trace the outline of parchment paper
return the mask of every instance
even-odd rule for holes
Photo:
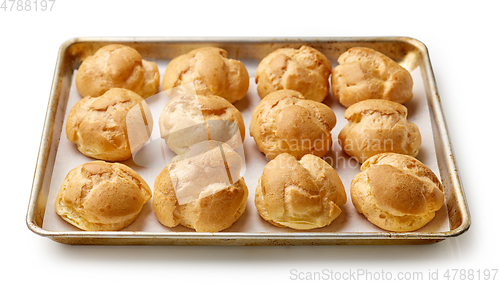
[[[258,61],[243,61],[250,75],[250,87],[244,99],[234,104],[241,112],[245,122],[246,134],[244,144],[245,159],[244,176],[249,192],[246,211],[232,226],[222,232],[293,232],[297,233],[326,232],[384,232],[379,228],[367,221],[365,217],[357,212],[350,199],[350,182],[359,171],[360,165],[343,152],[337,141],[338,134],[347,122],[344,118],[345,107],[339,104],[330,92],[324,103],[332,108],[337,117],[337,124],[332,132],[334,140],[332,149],[323,159],[335,168],[343,183],[348,197],[347,203],[341,207],[342,211],[341,215],[328,226],[318,229],[303,231],[276,227],[263,220],[258,213],[254,203],[254,192],[264,167],[268,162],[264,156],[258,149],[248,129],[252,112],[261,99],[257,94],[254,76]],[[43,229],[50,231],[78,231],[79,229],[67,223],[55,213],[54,202],[58,191],[67,173],[72,169],[83,163],[95,160],[85,156],[78,151],[75,145],[68,140],[64,129],[68,113],[75,103],[79,101],[81,97],[76,89],[73,77],[64,123],[54,167],[43,224]],[[124,162],[140,174],[153,190],[155,178],[175,154],[166,147],[164,141],[160,136],[158,121],[159,115],[165,104],[171,99],[161,92],[146,100],[154,118],[153,132],[149,143],[143,148],[140,157],[132,158]],[[411,102],[404,105],[408,108],[408,120],[414,122],[419,127],[422,138],[422,145],[417,158],[429,167],[440,178],[437,162],[429,111],[426,99],[422,76],[419,67],[411,72],[414,83],[414,96]],[[180,225],[174,228],[163,227],[156,219],[150,199],[145,205],[139,216],[130,226],[126,227],[122,231],[167,232],[195,232]],[[446,204],[437,213],[432,221],[416,232],[442,232],[449,231],[449,227]],[[156,61],[162,78],[168,61]]]

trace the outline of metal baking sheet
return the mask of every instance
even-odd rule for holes
[[[53,81],[27,215],[27,224],[32,231],[55,241],[67,244],[137,245],[323,245],[348,244],[426,244],[438,242],[451,237],[455,237],[467,231],[470,225],[470,216],[454,159],[427,50],[424,44],[414,39],[403,37],[384,37],[382,38],[316,38],[294,39],[230,38],[79,38],[72,39],[63,44],[60,49]],[[426,106],[431,135],[423,144],[430,145],[436,164],[436,171],[441,178],[445,193],[445,205],[442,214],[447,220],[446,230],[429,229],[405,233],[399,233],[361,229],[346,231],[332,229],[328,230],[298,231],[289,229],[263,230],[228,229],[218,233],[199,233],[189,229],[157,231],[143,230],[139,225],[132,229],[115,232],[88,232],[77,230],[52,229],[47,225],[53,205],[50,200],[50,189],[54,187],[58,177],[67,173],[58,171],[57,151],[64,151],[64,120],[74,97],[72,89],[74,74],[80,64],[85,57],[92,54],[99,48],[109,43],[121,43],[137,49],[145,59],[157,62],[161,73],[169,60],[201,46],[218,46],[228,51],[228,57],[242,60],[249,70],[251,78],[257,63],[273,50],[284,47],[292,47],[297,48],[305,44],[320,50],[335,64],[339,55],[352,46],[365,46],[378,50],[389,56],[406,68],[418,72],[422,80],[422,102]],[[248,134],[244,142],[253,143],[253,139]],[[342,180],[348,192],[350,180]],[[254,204],[252,198],[247,204],[247,209]],[[256,183],[245,176],[247,184]],[[344,114],[335,110],[338,119]],[[330,103],[336,103],[330,93]],[[337,125],[334,129],[338,132],[341,126]],[[255,188],[249,187],[251,196]],[[344,207],[352,206],[349,201]],[[247,161],[247,168],[252,167]],[[249,121],[245,121],[247,129]],[[247,218],[247,222],[255,219]]]

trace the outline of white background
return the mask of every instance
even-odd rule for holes
[[[325,269],[341,272],[365,268],[373,272],[391,272],[394,279],[398,272],[422,272],[426,280],[430,271],[439,270],[441,280],[447,269],[500,269],[499,221],[498,204],[500,188],[498,181],[499,114],[500,48],[498,5],[493,1],[475,1],[462,4],[458,2],[411,1],[406,4],[401,1],[299,1],[295,2],[249,1],[245,2],[181,1],[56,1],[52,12],[12,12],[0,10],[0,95],[2,99],[1,122],[2,176],[1,235],[1,278],[24,283],[28,280],[40,283],[69,283],[92,282],[127,283],[137,281],[163,283],[186,280],[254,283],[258,281],[281,283],[295,277],[289,272],[316,272]],[[395,36],[409,36],[424,42],[429,50],[444,111],[472,218],[472,226],[468,232],[457,238],[426,246],[236,247],[95,247],[62,245],[32,233],[25,224],[28,201],[58,49],[66,39],[83,36],[110,36],[239,37],[243,36],[272,37]]]

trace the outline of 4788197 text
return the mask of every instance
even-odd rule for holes
[[[46,12],[50,12],[53,8],[56,0],[0,0],[1,2],[0,7],[0,11],[5,12]]]

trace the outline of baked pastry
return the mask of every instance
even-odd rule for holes
[[[83,230],[92,231],[107,231],[120,230],[128,226],[136,219],[145,203],[151,198],[152,194],[148,184],[134,170],[120,163],[109,163],[102,161],[94,161],[77,166],[69,172],[63,182],[56,198],[55,205],[56,213],[69,223]]]
[[[76,86],[78,91],[82,97],[96,97],[101,95],[113,88],[124,88],[135,92],[144,98],[147,98],[158,93],[160,76],[156,63],[144,60],[136,50],[128,46],[117,44],[111,44],[103,47],[96,51],[95,54],[84,59],[76,74]]]
[[[272,93],[262,99],[253,112],[250,125],[250,134],[254,139],[260,151],[264,153],[268,159],[273,159],[279,154],[287,152],[298,159],[307,154],[313,154],[320,157],[324,156],[331,148],[332,142],[331,131],[336,123],[336,117],[333,111],[327,106],[321,103],[314,101],[305,99],[299,92],[291,90],[281,90]]]
[[[262,218],[270,223],[279,227],[288,227],[301,230],[312,229],[327,226],[341,214],[340,205],[346,204],[346,195],[344,187],[337,173],[327,162],[316,156],[307,154],[299,161],[287,153],[279,155],[265,166],[263,173],[259,180],[255,195],[255,205]]]
[[[434,218],[435,212],[441,208],[444,202],[443,186],[434,173],[426,166],[415,158],[406,155],[391,153],[384,153],[373,156],[363,163],[361,167],[362,172],[358,173],[351,182],[351,196],[353,204],[358,212],[362,213],[370,222],[379,227],[386,230],[400,232],[414,231],[424,226]]]
[[[85,155],[94,158],[109,161],[122,161],[131,157],[133,152],[139,149],[150,137],[153,125],[153,120],[149,107],[141,97],[133,92],[125,89],[115,88],[108,91],[100,97],[86,97],[77,102],[69,112],[66,124],[66,134],[68,139],[77,145],[79,151]]]
[[[328,94],[329,88],[329,78],[332,71],[332,66],[327,57],[317,50],[308,46],[302,46],[298,49],[288,48],[282,48],[274,51],[265,57],[259,64],[256,71],[255,80],[257,87],[258,94],[262,98],[275,91],[285,89],[294,90],[299,92],[307,99],[322,102]]]
[[[161,136],[166,142],[169,148],[177,154],[186,154],[191,146],[206,140],[213,140],[229,144],[235,149],[244,142],[245,134],[245,128],[243,119],[239,110],[222,97],[211,95],[202,96],[200,95],[184,94],[175,97],[166,104],[159,118],[159,123]]]
[[[368,99],[385,99],[403,104],[411,100],[413,96],[413,83],[411,75],[408,71],[390,58],[383,54],[372,49],[361,47],[355,47],[348,50],[338,58],[339,65],[335,67],[332,73],[332,92],[342,105],[348,107],[357,102]]]
[[[227,52],[221,48],[213,47],[206,47],[195,49],[188,53],[174,58],[167,66],[162,83],[163,91],[188,83],[193,83],[198,95],[213,95],[220,96],[232,103],[242,99],[246,94],[249,87],[249,75],[243,63],[237,60],[227,58]]]
[[[346,153],[361,163],[373,155],[386,152],[392,152],[417,157],[421,144],[421,136],[418,128],[414,123],[407,121],[407,110],[405,106],[391,101],[376,99],[372,99],[359,102],[349,107],[346,111],[344,115],[348,123],[341,131],[338,136],[340,145]]]
[[[160,223],[168,227],[174,227],[180,225],[193,229],[199,232],[218,232],[231,226],[245,211],[248,194],[248,190],[244,180],[240,175],[243,159],[226,144],[220,144],[197,155],[191,155],[185,159],[171,162],[164,168],[156,178],[154,186],[153,207],[156,216]],[[212,146],[218,143],[206,144]]]

